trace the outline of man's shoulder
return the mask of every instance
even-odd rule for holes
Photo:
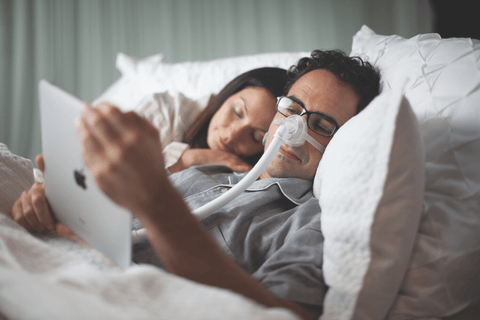
[[[185,188],[190,188],[193,184],[200,185],[204,188],[212,185],[221,184],[228,184],[232,182],[231,176],[237,176],[230,168],[220,165],[201,165],[199,166],[193,166],[178,172],[171,174],[169,178],[171,182],[177,190]]]
[[[171,175],[175,177],[177,175],[182,177],[182,178],[203,176],[207,177],[226,176],[224,177],[233,176],[239,176],[243,177],[245,175],[242,173],[237,173],[228,167],[223,165],[197,165],[193,166]]]

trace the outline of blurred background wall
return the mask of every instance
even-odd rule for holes
[[[340,49],[349,54],[353,36],[364,23],[379,34],[397,34],[404,37],[411,37],[421,33],[433,32],[434,20],[431,2],[427,0],[0,0],[0,142],[5,143],[13,153],[32,159],[41,151],[37,88],[38,81],[43,78],[51,81],[85,100],[92,100],[99,95],[121,75],[115,68],[116,53],[121,52],[134,57],[141,58],[158,53],[164,53],[164,62],[177,62],[191,60],[203,60],[257,53],[287,51],[310,51],[314,49]]]

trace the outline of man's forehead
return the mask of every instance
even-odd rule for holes
[[[356,109],[359,100],[359,96],[351,86],[339,79],[330,71],[323,69],[318,69],[309,72],[302,76],[293,84],[288,93],[289,98],[291,96],[302,102],[308,111],[325,113],[335,119],[341,125],[356,114]]]

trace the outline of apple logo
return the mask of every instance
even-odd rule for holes
[[[86,178],[82,171],[84,170],[74,170],[74,177],[77,185],[78,185],[84,189],[85,191],[86,189],[86,181],[85,183]]]

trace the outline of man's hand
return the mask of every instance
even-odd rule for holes
[[[147,121],[134,112],[124,113],[110,104],[102,103],[96,108],[87,105],[82,113],[76,121],[76,128],[79,135],[82,155],[84,160],[99,188],[116,203],[133,212],[146,212],[162,194],[162,189],[167,179],[165,170],[161,144],[158,131]]]
[[[136,214],[147,229],[150,240],[168,270],[173,273],[191,280],[218,287],[232,290],[269,307],[282,307],[282,303],[265,290],[249,275],[227,257],[208,234],[206,230],[191,213],[189,209],[167,178],[158,131],[150,123],[133,112],[124,113],[109,104],[102,104],[97,109],[87,106],[77,122],[76,127],[80,138],[81,150],[85,162],[97,184],[112,200]],[[293,303],[295,312],[302,308]],[[290,304],[286,306],[292,308]]]
[[[45,195],[45,184],[37,182],[33,184],[29,190],[25,190],[21,195],[19,199],[16,200],[11,209],[11,215],[14,220],[30,232],[47,232],[54,231],[61,235],[68,236],[74,236],[74,233],[68,228],[59,222],[55,222]],[[38,155],[35,160],[37,166],[43,173],[45,168],[43,156],[42,155]]]
[[[169,168],[169,172],[174,173],[180,171],[194,165],[200,165],[213,164],[224,165],[230,168],[235,171],[240,172],[245,172],[251,170],[252,166],[236,155],[225,151],[214,150],[208,149],[189,149],[185,151],[177,162]]]

